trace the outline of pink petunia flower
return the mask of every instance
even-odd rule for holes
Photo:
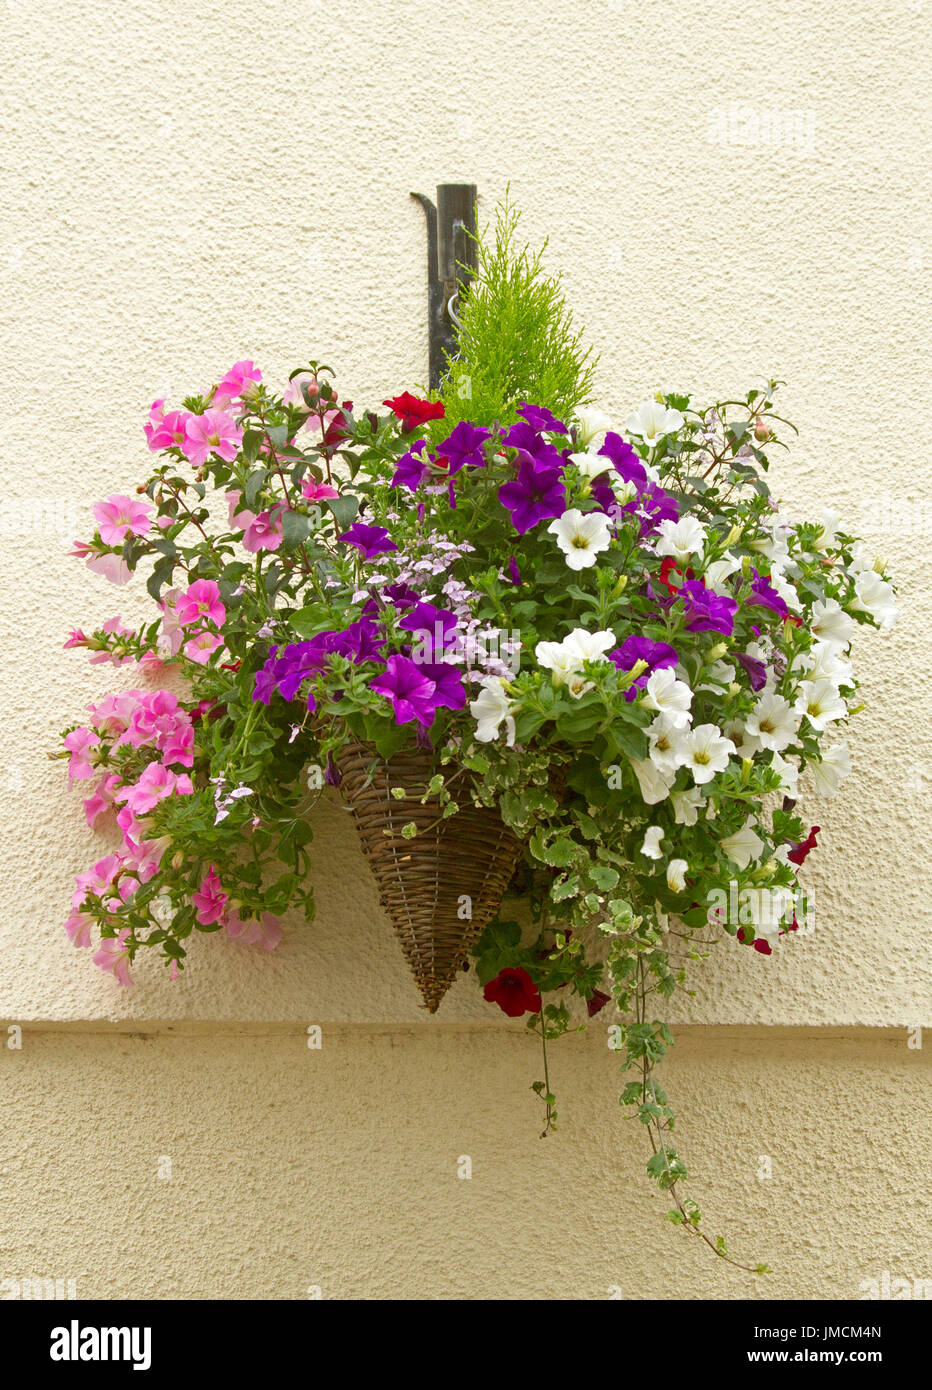
[[[282,930],[279,920],[271,914],[263,913],[261,921],[242,917],[237,913],[231,913],[226,922],[226,929],[230,937],[244,944],[257,945],[268,951],[275,949],[282,939]]]
[[[115,938],[103,938],[93,957],[94,963],[102,970],[113,974],[121,985],[129,988],[133,983],[129,970],[129,954],[125,943],[129,935],[129,928],[123,928]]]
[[[216,634],[207,631],[203,631],[184,643],[184,652],[188,659],[202,665],[206,665],[214,652],[223,645],[223,638]]]
[[[164,399],[154,401],[150,409],[149,420],[144,429],[150,451],[160,451],[173,446],[180,447],[184,444],[186,433],[186,423],[189,413],[184,411],[175,411],[167,414],[163,413]]]
[[[209,409],[199,416],[191,415],[186,419],[186,434],[182,452],[195,467],[203,466],[212,452],[227,462],[234,461],[244,433],[231,415],[220,409]]]
[[[220,921],[224,914],[228,894],[223,891],[214,865],[210,865],[208,872],[198,889],[192,893],[191,900],[197,911],[197,920],[204,926]]]
[[[177,599],[175,606],[178,620],[183,628],[192,623],[206,619],[218,627],[223,625],[226,615],[226,610],[220,599],[219,585],[213,580],[198,579]]]
[[[330,486],[319,482],[311,478],[304,481],[302,488],[302,494],[308,500],[313,502],[334,499],[339,497],[339,491]]]
[[[121,785],[121,780],[118,774],[111,774],[102,778],[92,795],[84,800],[83,805],[88,826],[92,828],[97,817],[112,806],[115,791]]]
[[[106,501],[95,504],[93,510],[101,539],[106,545],[120,545],[128,533],[139,536],[145,535],[151,528],[150,507],[124,495],[112,495]]]
[[[286,509],[284,505],[279,505],[256,516],[247,529],[242,542],[244,549],[253,553],[263,550],[277,550],[282,543],[283,535],[281,521],[282,514]]]
[[[72,755],[69,761],[69,786],[76,780],[85,780],[94,776],[95,770],[88,757],[88,753],[100,743],[98,735],[88,728],[84,727],[73,730],[63,740],[65,749]]]
[[[121,584],[128,582],[131,577],[131,571],[121,555],[111,552],[103,554],[96,554],[87,560],[87,568],[102,575],[111,582]]]
[[[245,530],[255,521],[255,512],[240,508],[242,494],[240,490],[230,490],[225,494],[228,505],[228,512],[229,526],[231,530]]]
[[[176,776],[164,763],[154,761],[148,764],[135,784],[122,787],[116,794],[114,800],[125,803],[134,816],[143,815],[155,808],[159,801],[172,794],[175,789]]]
[[[230,369],[216,387],[211,398],[211,404],[215,407],[224,409],[241,398],[252,384],[262,382],[262,373],[251,360],[240,360]]]
[[[91,934],[92,919],[79,911],[73,911],[64,924],[65,931],[74,947],[90,947],[92,943]]]

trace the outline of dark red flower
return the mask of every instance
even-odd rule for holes
[[[606,1004],[610,1002],[611,996],[597,989],[595,989],[590,997],[586,1001],[588,1016],[591,1017],[595,1016]]]
[[[339,410],[326,426],[322,438],[322,444],[327,447],[336,447],[350,436],[347,417],[344,412],[352,410],[353,401],[343,401]]]
[[[767,955],[772,954],[772,948],[766,939],[762,937],[756,937],[752,943],[753,948],[762,954]],[[737,939],[743,943],[746,939],[743,927],[739,927],[737,933]]]
[[[787,857],[789,861],[797,865],[802,865],[809,853],[814,849],[818,847],[816,837],[822,828],[814,825],[810,830],[808,837],[805,841],[794,844],[788,853]]]
[[[526,1013],[537,1013],[541,1011],[542,1003],[540,993],[528,973],[523,968],[505,968],[485,986],[483,993],[486,1001],[495,1003],[510,1017],[518,1017]]]
[[[407,391],[400,395],[383,401],[401,421],[403,431],[408,432],[430,420],[444,418],[445,408],[442,402],[431,402],[416,397]]]
[[[671,581],[670,577],[673,573],[682,580],[684,575],[676,564],[674,557],[668,556],[663,559],[657,581],[664,586],[672,596],[678,592],[678,586]]]

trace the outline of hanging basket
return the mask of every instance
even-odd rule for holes
[[[342,778],[341,790],[351,809],[362,846],[375,877],[381,904],[393,926],[429,1013],[435,1012],[475,942],[498,909],[523,847],[494,809],[464,804],[454,816],[441,820],[442,808],[435,797],[421,803],[434,768],[430,752],[406,749],[385,762],[369,745],[347,744],[335,759]],[[402,828],[413,821],[419,829],[415,839],[404,838]],[[408,794],[403,800],[392,797],[391,787],[404,787]]]

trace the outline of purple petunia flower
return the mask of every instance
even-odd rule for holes
[[[328,634],[330,638],[329,652],[349,658],[357,663],[382,659],[381,649],[384,645],[384,639],[378,636],[378,627],[368,617],[364,617],[342,631]]]
[[[759,575],[756,570],[752,570],[753,579],[751,595],[744,601],[750,606],[762,606],[772,610],[782,617],[786,617],[789,611],[786,603],[776,590],[770,585],[767,579]]]
[[[547,431],[566,434],[568,429],[565,424],[557,419],[547,408],[523,402],[518,408],[517,413],[533,428],[539,431]]]
[[[366,525],[357,521],[341,536],[337,538],[339,542],[356,546],[364,559],[369,560],[381,554],[395,552],[399,549],[391,539],[386,528]]]
[[[412,633],[417,639],[420,645],[416,654],[420,658],[418,663],[423,670],[425,660],[440,659],[451,644],[457,628],[457,616],[449,610],[439,608],[427,601],[419,601],[398,624],[401,628]]]
[[[562,471],[557,467],[541,466],[537,460],[523,450],[519,450],[517,479],[501,486],[498,491],[499,502],[511,513],[512,526],[521,534],[526,533],[542,520],[562,516],[566,508]]]
[[[404,724],[416,719],[423,727],[429,727],[433,722],[438,702],[435,697],[437,690],[436,682],[424,674],[423,669],[406,656],[393,655],[388,658],[385,671],[369,682],[370,687],[391,701],[396,724]]]
[[[653,671],[670,667],[675,667],[679,660],[678,653],[671,645],[663,642],[655,642],[643,635],[632,634],[617,648],[608,653],[608,657],[621,672],[630,671],[638,661],[646,661],[647,667],[625,693],[626,700],[630,702],[636,698],[637,691],[645,686]]]
[[[735,616],[738,607],[737,600],[717,594],[700,580],[687,580],[680,587],[677,598],[683,600],[686,612],[686,628],[691,631],[717,631],[728,637],[733,633]]]
[[[465,707],[467,694],[461,670],[448,663],[440,662],[421,664],[418,669],[435,684],[433,699],[437,707],[446,707],[452,709],[461,709]]]
[[[404,486],[414,493],[427,476],[429,471],[427,461],[421,457],[428,441],[421,439],[416,442],[398,461],[391,483],[393,487]]]
[[[633,447],[618,434],[614,432],[608,432],[598,453],[606,457],[614,466],[616,472],[627,482],[634,482],[639,489],[647,487],[648,479],[645,467]]]
[[[397,608],[401,610],[412,606],[420,601],[420,596],[413,588],[403,583],[387,585],[382,589],[382,594]]]
[[[523,581],[514,556],[513,554],[509,559],[507,567],[508,574],[515,586],[520,587]]]
[[[767,669],[764,662],[745,653],[734,653],[735,658],[748,674],[752,691],[758,692],[766,685],[767,675]]]
[[[476,426],[466,421],[461,421],[444,441],[437,446],[437,454],[447,457],[450,475],[456,474],[463,466],[484,467],[486,461],[482,446],[490,437],[490,431],[484,427]]]

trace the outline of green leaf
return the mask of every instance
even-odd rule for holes
[[[282,522],[283,544],[287,550],[294,549],[306,540],[310,532],[311,518],[300,512],[290,509],[284,512],[282,516]]]
[[[359,510],[359,500],[355,495],[347,493],[337,498],[327,500],[326,505],[332,513],[341,532],[346,530],[351,525]]]

